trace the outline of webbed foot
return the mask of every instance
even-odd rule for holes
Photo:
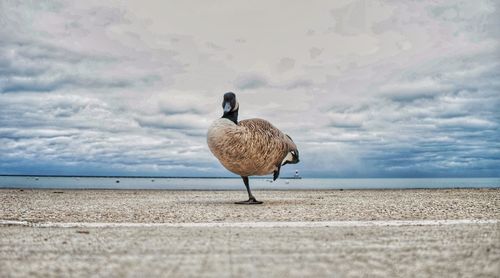
[[[262,201],[258,201],[254,198],[250,198],[249,200],[245,201],[234,202],[236,203],[234,204],[250,205],[260,204],[264,203]]]

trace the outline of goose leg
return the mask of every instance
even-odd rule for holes
[[[277,169],[278,170],[274,171],[273,176],[273,181],[274,181],[279,177],[281,165],[279,165],[278,164]]]
[[[261,204],[264,202],[259,201],[258,202],[252,194],[249,185],[249,181],[248,177],[242,177],[244,183],[248,193],[249,199],[250,200],[245,201],[235,202],[235,204]]]

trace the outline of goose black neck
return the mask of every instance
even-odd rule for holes
[[[230,120],[236,124],[238,124],[238,110],[234,111],[232,111],[224,113],[222,117],[223,118],[229,119]]]

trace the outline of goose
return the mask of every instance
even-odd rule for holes
[[[229,171],[238,175],[242,178],[248,194],[249,199],[246,201],[234,202],[237,204],[263,204],[252,195],[249,184],[249,176],[273,174],[273,181],[277,179],[279,175],[281,167],[286,164],[295,164],[299,162],[299,153],[297,147],[290,136],[286,135],[266,120],[256,118],[238,121],[239,104],[233,92],[224,93],[222,105],[223,109],[223,114],[221,118],[214,121],[207,131],[207,143],[210,150],[223,166]]]

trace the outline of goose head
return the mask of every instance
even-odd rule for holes
[[[228,92],[224,94],[222,106],[225,114],[236,111],[239,109],[239,105],[236,99],[236,95],[232,92]]]
[[[237,121],[238,115],[239,105],[236,99],[236,95],[232,92],[228,92],[224,94],[222,105],[223,110],[223,114],[222,118],[226,118],[232,121],[236,124],[238,124],[238,119]]]

